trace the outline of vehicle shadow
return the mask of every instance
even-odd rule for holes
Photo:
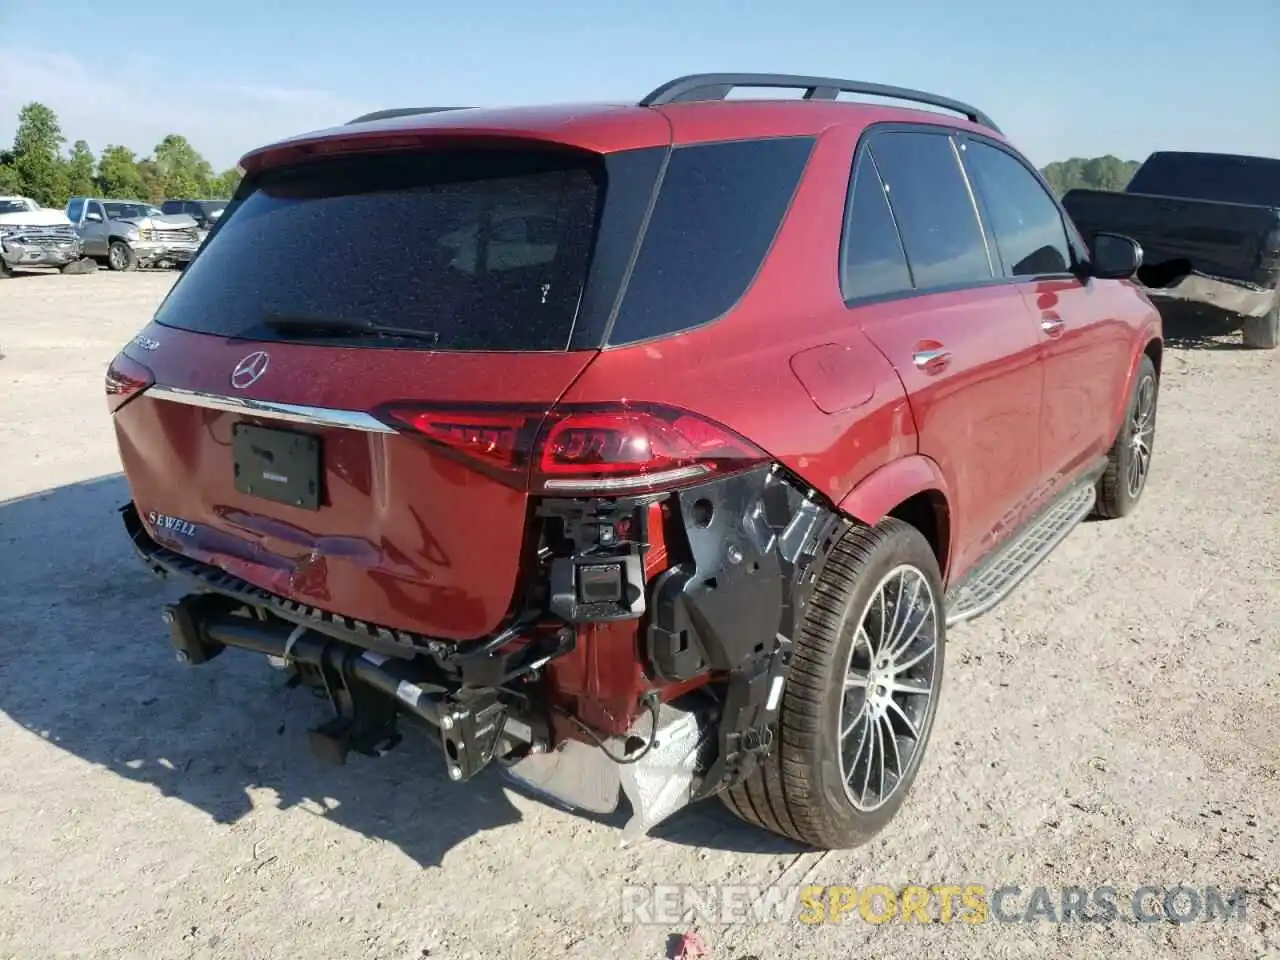
[[[137,560],[125,536],[117,511],[130,497],[122,475],[115,474],[0,503],[0,608],[6,611],[7,628],[0,632],[0,711],[25,730],[94,765],[194,806],[222,825],[235,823],[257,807],[303,808],[363,835],[392,843],[422,866],[438,865],[447,851],[473,835],[522,820],[510,792],[525,793],[490,768],[466,786],[450,783],[432,732],[408,727],[403,744],[383,760],[354,756],[342,767],[325,766],[308,752],[306,731],[330,717],[328,704],[307,690],[286,688],[283,677],[261,658],[229,650],[207,665],[191,667],[178,664],[159,616],[160,605],[183,594],[183,584],[154,578]],[[790,852],[801,848],[745,825],[714,800],[687,809],[654,829],[650,836],[673,843],[741,852]],[[589,818],[620,831],[630,813],[624,802],[613,816]]]
[[[155,579],[135,558],[116,511],[129,497],[123,478],[115,474],[0,504],[0,609],[6,610],[6,627],[0,635],[0,710],[25,730],[90,763],[196,807],[221,824],[235,823],[259,806],[302,807],[358,833],[390,842],[423,866],[438,865],[446,852],[472,835],[520,821],[522,815],[507,795],[497,771],[487,771],[467,786],[453,785],[426,731],[407,729],[404,743],[387,759],[352,757],[344,767],[329,767],[311,757],[305,731],[329,717],[329,707],[305,689],[289,689],[263,658],[228,651],[207,665],[192,668],[177,664],[159,616],[159,604],[181,595],[183,585]]]
[[[1238,351],[1247,350],[1242,341],[1240,331],[1241,321],[1234,318],[1226,318],[1213,311],[1165,304],[1160,310],[1166,347],[1177,350]]]

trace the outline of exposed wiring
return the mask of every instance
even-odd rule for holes
[[[651,717],[651,733],[643,748],[635,755],[628,757],[619,757],[611,752],[607,746],[604,738],[576,717],[565,711],[561,711],[566,718],[594,741],[609,759],[620,765],[629,765],[637,762],[646,756],[656,745],[659,720],[659,701],[657,696],[651,695],[646,698],[646,705]]]

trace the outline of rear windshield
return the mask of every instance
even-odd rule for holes
[[[1280,207],[1280,159],[1197,153],[1156,152],[1140,167],[1127,187],[1126,192]]]
[[[566,350],[588,265],[602,180],[596,155],[566,151],[486,148],[337,158],[270,172],[257,179],[247,195],[231,204],[218,226],[158,311],[157,322],[203,333],[268,340],[308,338],[307,331],[273,329],[265,323],[273,317],[304,317],[415,330],[433,337],[435,350]],[[423,348],[423,340],[393,335],[346,335],[324,339],[346,345]]]

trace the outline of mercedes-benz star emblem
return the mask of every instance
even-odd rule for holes
[[[231,385],[237,389],[245,389],[259,380],[265,373],[269,364],[269,355],[264,351],[256,351],[243,358],[236,366],[231,375]]]

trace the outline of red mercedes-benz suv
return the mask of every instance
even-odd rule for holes
[[[947,627],[990,610],[1086,516],[1122,517],[1139,501],[1150,469],[1162,344],[1159,316],[1133,282],[1142,249],[1119,234],[1083,239],[1037,173],[978,109],[928,93],[836,79],[749,74],[680,77],[633,105],[389,110],[248,153],[243,185],[152,321],[111,364],[106,388],[132,501],[122,509],[128,534],[150,568],[191,581],[194,591],[163,611],[180,660],[202,664],[229,646],[256,651],[331,702],[334,716],[311,733],[314,748],[338,763],[352,750],[378,756],[400,740],[400,721],[422,721],[439,737],[450,778],[464,781],[494,762],[525,787],[584,811],[611,812],[625,794],[632,808],[629,837],[692,801],[718,793],[743,819],[814,846],[847,847],[866,841],[895,816],[919,768],[940,696]],[[730,98],[733,89],[795,88],[792,100]],[[891,107],[838,99],[846,92],[921,105]]]

